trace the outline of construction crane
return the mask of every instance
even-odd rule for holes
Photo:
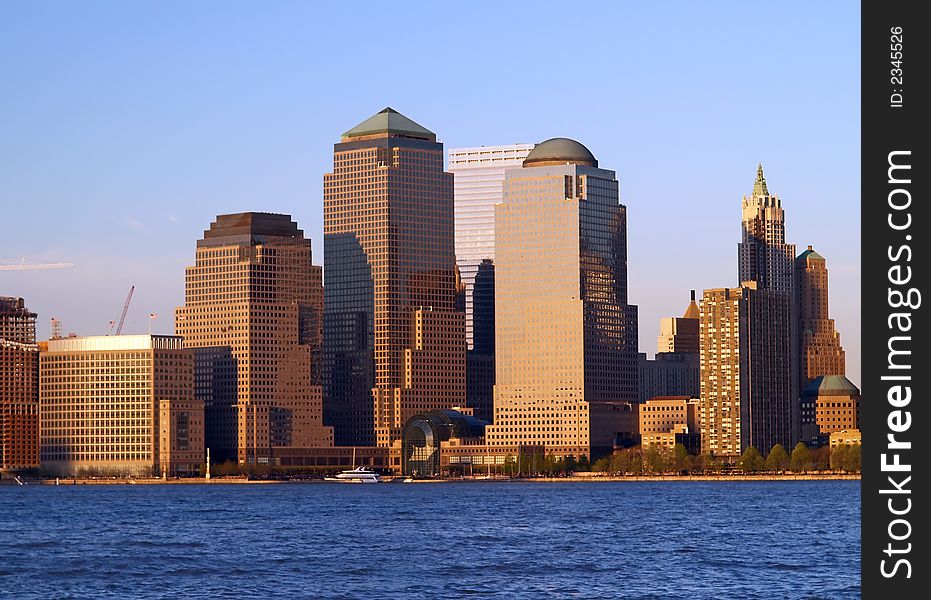
[[[50,263],[28,263],[26,258],[22,257],[18,264],[0,264],[0,271],[16,271],[39,270],[62,269],[70,268],[74,267],[74,264],[66,262]]]
[[[119,336],[121,332],[128,310],[133,295],[134,289],[134,284],[130,289],[124,304],[121,316],[119,320],[115,335]]]

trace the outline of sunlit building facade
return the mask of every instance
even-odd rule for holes
[[[759,164],[752,194],[742,198],[742,241],[738,244],[739,282],[756,281],[759,289],[785,293],[794,297],[794,285],[795,244],[786,244],[785,225],[785,214],[781,200],[777,195],[770,194],[763,173],[763,166]]]
[[[691,300],[682,317],[669,317],[660,319],[660,332],[657,342],[657,353],[699,353],[699,323],[700,313],[695,298],[695,290],[691,290]]]
[[[270,463],[274,448],[332,446],[333,428],[324,426],[321,377],[323,289],[321,267],[313,264],[311,244],[289,215],[249,212],[218,216],[197,244],[194,265],[186,268],[185,305],[176,309],[175,330],[195,352],[197,397],[206,404],[207,444],[215,461],[232,460],[244,465]]]
[[[457,290],[454,239],[453,174],[444,171],[444,149],[435,134],[389,107],[342,134],[341,141],[334,145],[333,171],[324,176],[324,250],[325,254],[324,369],[327,423],[336,427],[336,444],[367,446],[393,444],[399,437],[409,401],[429,411],[464,404],[465,384],[464,368],[440,373],[432,366],[420,372],[416,364],[437,365],[445,360],[457,361],[465,349],[464,313],[456,310]],[[448,330],[441,335],[426,335],[420,347],[413,343],[416,314],[424,316],[424,325],[439,323]],[[462,382],[453,381],[461,372]]]
[[[840,341],[840,334],[836,331],[834,320],[829,318],[828,301],[828,272],[825,258],[809,247],[796,258],[795,269],[798,313],[799,369],[798,382],[802,392],[812,380],[820,376],[845,376],[845,354]]]
[[[194,397],[194,364],[192,351],[185,349],[181,336],[124,335],[119,336],[71,337],[50,340],[40,356],[40,454],[43,468],[56,475],[99,475],[150,476],[198,473],[204,462],[204,404]]]
[[[611,451],[618,433],[624,430],[636,431],[636,407],[638,391],[636,307],[627,303],[627,270],[626,207],[619,203],[618,184],[613,171],[598,168],[598,161],[584,145],[561,137],[538,144],[520,167],[506,171],[502,203],[496,207],[495,238],[495,315],[496,381],[494,395],[494,423],[486,429],[489,446],[540,445],[553,454],[593,455]]]
[[[720,456],[736,457],[752,445],[765,454],[777,443],[789,449],[797,440],[797,391],[794,384],[791,341],[788,335],[790,314],[790,299],[787,294],[757,289],[757,282],[746,282],[742,287],[705,290],[700,309],[700,362],[701,434],[702,450]]]
[[[495,205],[502,201],[502,186],[507,169],[521,166],[523,161],[533,148],[534,144],[505,145],[450,149],[448,153],[448,171],[454,174],[455,218],[455,249],[456,259],[466,291],[466,334],[469,350],[474,349],[473,330],[473,291],[479,268],[483,261],[489,261],[492,271],[495,257]]]
[[[815,445],[823,445],[826,437],[835,432],[860,429],[860,390],[843,375],[827,375],[814,378],[802,393],[800,401],[801,424],[803,441]]]

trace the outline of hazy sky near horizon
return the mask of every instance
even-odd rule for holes
[[[539,141],[558,136],[576,138],[592,150],[602,167],[616,171],[629,217],[630,301],[639,305],[641,352],[655,353],[659,318],[683,313],[690,291],[736,285],[741,196],[750,193],[758,161],[763,163],[770,192],[782,197],[789,241],[801,252],[809,243],[829,261],[831,311],[847,353],[848,377],[860,385],[860,9],[858,3],[526,2],[401,2],[385,5],[351,1],[342,3],[0,2],[0,260],[73,261],[76,269],[0,273],[0,295],[22,296],[40,316],[39,337],[47,338],[50,316],[60,317],[65,332],[101,336],[119,315],[130,285],[137,286],[124,332],[146,332],[149,312],[157,313],[153,332],[173,333],[173,309],[183,303],[184,267],[193,262],[195,243],[217,214],[252,210],[289,213],[312,240],[317,264],[322,263],[322,178],[332,168],[332,146],[343,132],[388,105],[436,132],[447,148]]]

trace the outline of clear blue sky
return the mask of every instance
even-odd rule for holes
[[[860,140],[859,5],[847,2],[665,2],[288,3],[202,2],[9,2],[0,5],[0,256],[75,262],[77,269],[0,273],[0,295],[23,296],[41,318],[40,336],[48,336],[48,317],[59,316],[67,333],[105,334],[108,320],[117,319],[130,284],[137,287],[124,332],[145,332],[150,311],[158,314],[153,331],[173,332],[173,308],[183,302],[183,268],[192,262],[196,240],[217,214],[251,210],[290,213],[313,241],[317,262],[322,262],[322,176],[332,167],[332,146],[342,132],[389,104],[435,132],[448,147],[539,141],[556,135],[577,138],[591,149],[603,167],[616,170],[629,214],[630,297],[640,308],[640,349],[654,353],[659,318],[683,312],[690,290],[736,285],[741,195],[751,192],[757,161],[763,162],[770,190],[784,199],[788,238],[802,250],[810,243],[829,260],[831,309],[846,347],[850,379],[860,382]]]

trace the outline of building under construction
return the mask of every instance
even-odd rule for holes
[[[38,436],[38,409],[39,355],[35,332],[36,314],[27,309],[22,298],[0,297],[0,470],[15,470],[39,467]]]

